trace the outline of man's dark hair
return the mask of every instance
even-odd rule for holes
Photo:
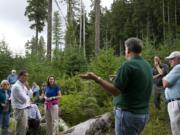
[[[29,73],[25,70],[21,70],[18,75],[18,78],[26,74],[27,73]]]
[[[125,41],[125,45],[128,49],[128,50],[137,54],[141,53],[143,44],[142,40],[138,39],[139,38],[131,37],[133,38],[129,38]]]

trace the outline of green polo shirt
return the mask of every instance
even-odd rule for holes
[[[131,112],[139,114],[148,113],[149,107],[149,102],[151,94],[153,80],[152,77],[152,72],[150,64],[146,61],[140,56],[137,56],[133,58],[132,59],[125,62],[118,71],[116,79],[114,81],[114,85],[121,91],[121,95],[118,96],[113,98],[113,102],[115,107],[118,107]]]

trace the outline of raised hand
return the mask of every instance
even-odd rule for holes
[[[98,76],[92,72],[88,72],[84,74],[80,74],[79,76],[83,79],[90,80],[97,80]]]

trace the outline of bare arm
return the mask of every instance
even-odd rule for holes
[[[108,92],[114,96],[118,96],[120,94],[120,90],[116,88],[113,84],[107,81],[102,79],[98,76],[95,74],[91,72],[85,74],[81,74],[80,77],[83,79],[89,80],[93,80],[97,83],[102,87],[103,87],[104,90]]]
[[[158,64],[156,67],[156,68],[159,74],[162,75],[164,74],[163,68],[162,70]]]
[[[158,75],[154,75],[153,78],[154,79],[158,78],[161,74],[156,74]]]
[[[163,80],[163,87],[165,88],[169,86],[169,82],[165,80]]]

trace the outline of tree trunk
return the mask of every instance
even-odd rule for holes
[[[150,38],[150,18],[149,20],[150,16],[150,8],[148,6],[149,6],[149,2],[148,1],[147,9],[148,9],[146,19],[146,37],[148,41]]]
[[[82,46],[82,0],[80,0],[80,32],[79,45],[80,50]]]
[[[175,0],[175,37],[176,39],[176,35],[177,29],[176,31],[177,27],[177,1]]]
[[[36,41],[35,52],[36,56],[38,53],[38,31],[36,27]]]
[[[85,11],[85,7],[83,3],[83,48],[84,58],[86,58],[86,43],[85,43],[86,41],[85,30],[86,32],[85,28],[86,23],[85,25],[86,22],[85,21],[85,15],[86,15]]]
[[[114,118],[112,113],[106,113],[101,116],[91,119],[88,120],[73,127],[63,132],[63,135],[105,135],[107,131],[109,131],[112,127],[114,124]]]
[[[168,21],[168,34],[170,34],[170,5],[169,0],[168,0],[167,9]]]
[[[47,32],[48,30],[47,37],[47,58],[50,62],[51,60],[51,53],[52,45],[51,47],[52,39],[52,0],[49,0],[48,3],[48,28]]]
[[[97,55],[100,49],[100,0],[95,0],[95,54]]]
[[[166,35],[165,24],[165,2],[166,1],[162,0],[164,2],[162,4],[163,8],[162,6],[163,12],[162,10],[163,14],[163,32],[164,42],[165,40]]]
[[[67,0],[67,20],[68,24],[72,23],[72,0]]]

